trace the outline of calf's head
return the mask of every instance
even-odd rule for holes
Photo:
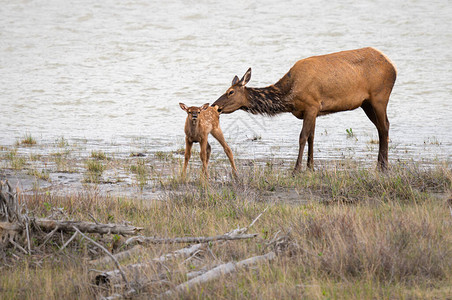
[[[201,112],[205,110],[209,107],[209,103],[207,103],[199,107],[194,106],[188,107],[183,103],[179,103],[179,104],[181,108],[182,109],[187,112],[188,116],[188,119],[195,123],[199,116]]]

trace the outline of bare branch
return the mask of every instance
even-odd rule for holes
[[[60,248],[59,252],[60,252],[66,248],[73,239],[75,239],[75,238],[78,234],[77,230],[68,241]]]
[[[106,254],[110,256],[115,263],[118,270],[122,277],[122,278],[126,284],[127,287],[131,286],[130,285],[123,270],[122,269],[119,263],[113,255],[103,246],[90,238],[81,232],[77,227],[73,226],[73,229],[80,234],[85,238],[98,247],[103,250]]]
[[[257,234],[240,234],[230,235],[227,234],[223,235],[207,237],[188,237],[166,238],[161,238],[138,236],[129,238],[124,244],[130,244],[138,242],[141,243],[164,244],[179,243],[206,243],[214,241],[225,240],[229,240],[248,239],[253,238],[257,236]]]

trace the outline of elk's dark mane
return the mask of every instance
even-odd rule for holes
[[[279,81],[277,84],[273,85],[263,88],[245,88],[248,94],[249,106],[241,109],[254,114],[261,114],[271,116],[281,113],[286,112],[291,112],[293,109],[293,104],[290,100],[288,96],[288,91],[285,90]]]

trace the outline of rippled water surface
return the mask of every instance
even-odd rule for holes
[[[229,86],[234,75],[242,76],[248,67],[254,68],[249,86],[260,87],[275,83],[298,60],[309,56],[368,46],[376,47],[388,55],[398,67],[398,78],[387,110],[390,123],[390,160],[420,160],[437,158],[450,161],[452,152],[452,112],[451,107],[452,85],[452,7],[448,1],[344,1],[337,5],[329,1],[242,1],[238,4],[222,1],[1,1],[0,14],[0,145],[10,145],[28,133],[45,143],[63,137],[69,140],[84,140],[93,147],[114,145],[127,151],[132,143],[149,152],[175,150],[183,146],[185,113],[178,106],[179,101],[194,106],[215,101]],[[289,113],[272,118],[237,112],[229,115],[222,115],[221,122],[226,138],[238,158],[257,158],[278,157],[295,159],[298,149],[297,142],[302,123]],[[315,158],[320,159],[354,157],[374,162],[377,155],[376,130],[360,108],[350,112],[340,113],[318,118],[316,131]],[[212,142],[214,151],[222,151],[217,142]],[[351,128],[354,136],[348,137],[346,130]]]

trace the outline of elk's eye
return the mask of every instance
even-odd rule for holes
[[[234,90],[230,90],[228,93],[228,96],[230,96],[234,94]]]

